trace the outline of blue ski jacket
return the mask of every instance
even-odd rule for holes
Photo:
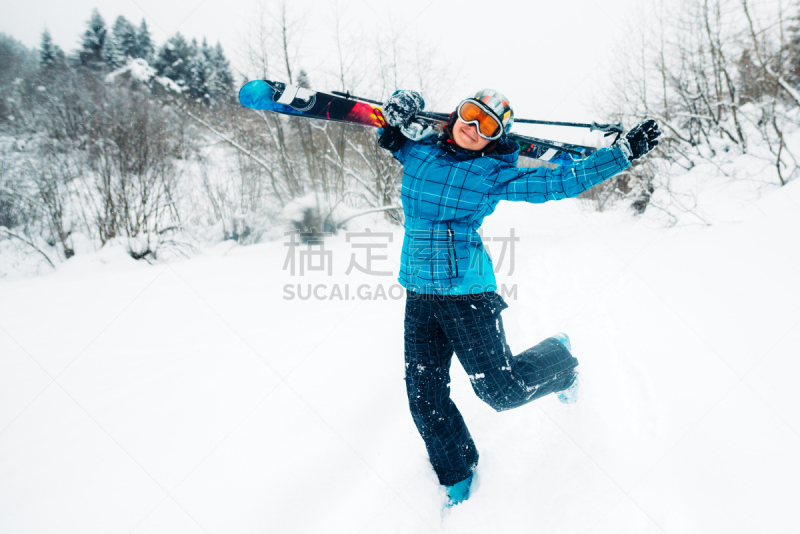
[[[392,154],[404,167],[401,191],[401,197],[405,218],[405,230],[398,281],[404,288],[418,293],[459,295],[495,291],[497,287],[491,260],[477,232],[486,216],[492,213],[500,200],[521,201],[536,203],[573,197],[627,168],[631,164],[620,148],[602,149],[585,159],[551,169],[546,167],[522,169],[516,167],[519,151],[517,143],[503,137],[491,153],[474,156],[448,150],[434,137],[417,142],[408,140]]]

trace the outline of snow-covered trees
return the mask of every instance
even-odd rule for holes
[[[29,49],[20,42],[6,34],[0,33],[0,87],[13,83],[17,79],[23,77],[35,67],[37,60],[37,56],[34,50]]]
[[[135,28],[125,17],[119,16],[116,20],[112,29],[112,34],[105,47],[104,52],[105,57],[108,64],[111,69],[116,69],[125,65],[129,58],[136,58],[143,57],[140,52],[139,47],[139,37]]]
[[[7,238],[56,264],[92,246],[121,241],[135,258],[147,258],[164,251],[163,244],[180,234],[186,242],[189,228],[245,243],[256,241],[266,232],[276,231],[284,207],[315,198],[318,206],[304,229],[335,230],[343,212],[352,215],[365,209],[399,205],[400,166],[376,144],[375,131],[352,125],[323,123],[247,110],[238,104],[233,73],[221,44],[175,34],[156,50],[145,21],[138,26],[119,16],[108,30],[100,13],[93,11],[77,49],[64,54],[45,30],[38,51],[29,51],[0,35],[0,227],[0,239]],[[266,55],[261,58],[264,76],[293,81],[307,87],[330,85],[323,72],[310,77],[299,65],[294,21],[279,17],[270,42],[263,51],[283,70],[273,73]],[[364,92],[378,95],[393,88],[377,85]],[[348,74],[342,69],[333,79],[348,81]],[[391,68],[401,74],[404,68],[400,63]],[[336,47],[351,46],[343,41]]]
[[[105,66],[104,48],[106,43],[107,31],[104,20],[96,8],[94,9],[90,18],[87,22],[87,28],[84,33],[81,40],[81,47],[78,53],[78,58],[80,65],[87,67],[93,70],[103,70]]]
[[[39,52],[39,62],[43,69],[51,69],[56,67],[65,65],[65,56],[63,50],[52,42],[51,34],[46,30],[42,34]]]
[[[119,16],[113,25],[110,36],[106,40],[102,52],[108,69],[113,70],[124,66],[128,60],[140,58],[150,62],[153,58],[154,49],[151,37],[144,18],[138,29],[127,19],[123,16]]]
[[[214,47],[210,47],[204,38],[200,46],[194,38],[189,44],[179,32],[172,36],[159,51],[154,65],[157,71],[158,75],[166,77],[176,82],[185,92],[193,100],[207,104],[212,104],[230,97],[233,81],[228,61],[225,57],[220,43]]]
[[[797,30],[790,23],[799,19],[798,5],[791,17],[778,6],[744,0],[681,0],[680,5],[668,10],[659,4],[655,16],[636,28],[637,37],[630,37],[641,47],[636,53],[620,54],[610,73],[613,84],[606,100],[608,115],[631,125],[648,116],[658,118],[666,135],[654,156],[667,164],[688,170],[701,163],[717,166],[720,173],[730,172],[717,163],[719,154],[750,154],[773,164],[780,184],[800,175],[800,149],[787,145],[785,132],[789,126],[796,129],[800,115],[800,102],[795,98],[800,80],[794,75],[797,55]],[[653,161],[636,163],[627,174],[618,177],[625,180],[638,211],[646,207],[654,187],[653,177],[657,174],[666,175],[666,166],[657,169]]]
[[[142,90],[132,90],[114,87],[107,91],[103,102],[98,105],[98,120],[95,127],[105,134],[93,139],[86,152],[88,168],[92,171],[91,190],[84,192],[99,200],[85,204],[102,243],[119,236],[142,241],[133,252],[142,255],[157,250],[159,232],[180,223],[172,201],[177,176],[174,164],[177,140],[169,135],[171,114],[166,112]]]
[[[94,10],[75,50],[66,56],[46,29],[42,34],[39,50],[29,50],[13,39],[0,34],[0,239],[9,239],[52,264],[74,256],[77,242],[102,244],[121,239],[135,258],[157,255],[160,245],[171,240],[173,234],[183,228],[181,213],[188,210],[176,192],[185,168],[205,168],[201,151],[202,133],[186,113],[215,120],[208,110],[214,106],[220,119],[235,124],[230,115],[241,111],[230,104],[235,96],[230,66],[221,45],[211,46],[206,40],[189,42],[179,33],[156,52],[147,24],[143,20],[138,27],[120,15],[109,30],[98,10]],[[183,184],[184,196],[193,196],[191,184]]]
[[[132,59],[142,59],[155,68],[158,75],[170,79],[180,86],[186,95],[195,101],[210,105],[229,99],[233,84],[233,78],[229,63],[220,44],[211,47],[204,38],[201,45],[194,38],[190,43],[180,32],[174,35],[156,51],[147,25],[144,18],[137,29],[125,16],[118,16],[109,32],[102,17],[96,8],[86,24],[87,28],[82,35],[80,47],[74,60],[77,64],[97,73],[106,73],[122,68]],[[42,65],[49,65],[63,62],[63,53],[53,42],[47,31],[43,34],[40,52]]]
[[[174,81],[179,85],[185,88],[189,87],[191,80],[191,74],[189,60],[192,54],[190,47],[186,40],[180,32],[176,32],[159,50],[155,60],[154,65],[159,75],[166,77]]]
[[[35,50],[29,49],[15,39],[0,32],[0,126],[4,125],[15,128],[19,127],[22,117],[21,112],[24,99],[29,96],[30,87],[24,81],[31,78],[37,67],[39,58]]]
[[[223,100],[225,94],[232,95],[231,89],[234,87],[234,81],[229,62],[224,53],[221,44],[218,42],[210,53],[210,62],[212,69],[213,75],[210,79],[209,86],[214,99],[217,100]]]
[[[143,18],[139,27],[137,35],[137,57],[144,59],[148,62],[152,61],[155,50],[147,24]]]
[[[29,49],[15,39],[0,32],[0,91],[7,91],[8,87],[29,74],[36,66],[38,62],[38,56],[34,50]],[[6,97],[0,100],[0,110],[4,104],[9,102]],[[0,113],[0,122],[8,117]]]

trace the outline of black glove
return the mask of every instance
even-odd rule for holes
[[[659,144],[657,139],[661,134],[658,123],[653,119],[649,119],[636,126],[627,133],[625,137],[631,153],[628,159],[634,160],[643,156]]]
[[[399,90],[394,92],[384,105],[383,112],[387,122],[390,126],[401,127],[407,126],[413,119],[417,112],[424,108],[424,101],[420,94],[416,92],[408,90]]]
[[[400,150],[404,145],[407,139],[402,133],[400,127],[386,126],[379,138],[378,143],[380,147],[393,152]]]

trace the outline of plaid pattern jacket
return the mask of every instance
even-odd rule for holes
[[[493,212],[500,200],[521,201],[537,203],[573,197],[627,168],[631,164],[619,148],[601,149],[588,158],[552,169],[544,167],[526,169],[516,168],[520,146],[504,137],[492,153],[478,157],[459,154],[443,149],[434,137],[418,142],[408,141],[392,155],[404,165],[401,196],[405,219],[405,231],[398,282],[407,289],[424,294],[468,294],[495,291],[497,287],[491,260],[477,232],[484,218]]]

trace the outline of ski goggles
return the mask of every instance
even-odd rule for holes
[[[488,140],[495,140],[501,137],[503,133],[503,127],[494,114],[489,112],[476,101],[467,99],[458,106],[457,111],[458,117],[467,124],[475,125],[478,133],[482,137]]]

